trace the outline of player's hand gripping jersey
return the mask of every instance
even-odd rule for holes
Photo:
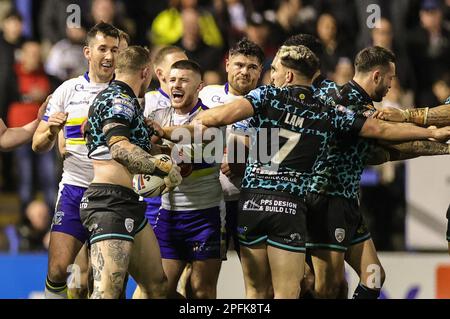
[[[202,209],[219,206],[223,198],[223,194],[221,186],[218,180],[219,176],[220,164],[215,162],[213,154],[205,154],[204,152],[201,163],[195,163],[192,159],[192,172],[188,176],[184,176],[181,184],[172,191],[162,196],[162,208],[169,210],[183,210],[185,211]],[[208,109],[200,100],[189,114],[183,115],[175,113],[175,109],[171,107],[157,110],[154,113],[154,120],[162,126],[169,126],[189,124],[200,111]],[[191,149],[184,147],[183,153],[191,153]],[[203,148],[195,148],[195,152],[201,152]],[[167,140],[166,143],[171,144]]]

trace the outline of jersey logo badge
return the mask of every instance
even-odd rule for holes
[[[243,210],[254,211],[264,211],[264,207],[263,206],[256,203],[256,202],[252,200],[247,200],[244,204],[243,206]]]
[[[336,240],[340,243],[345,239],[345,230],[342,228],[336,228],[335,231],[335,236]]]
[[[60,211],[59,211],[55,213],[53,219],[53,225],[61,225],[62,220],[64,216],[64,212]]]
[[[134,227],[134,220],[130,218],[126,218],[125,221],[125,227],[128,232],[131,233]]]

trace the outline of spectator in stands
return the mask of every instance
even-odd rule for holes
[[[48,245],[47,240],[47,235],[50,225],[50,211],[45,202],[35,200],[28,205],[26,209],[26,216],[29,222],[28,224],[20,225],[17,229],[19,237],[19,251],[41,251],[47,249]]]
[[[204,44],[209,47],[223,49],[224,45],[223,35],[222,35],[213,15],[208,11],[203,9],[198,6],[197,0],[169,0],[169,8],[161,12],[155,19],[152,24],[150,32],[150,42],[154,45],[165,45],[174,44],[181,41],[182,36],[189,32],[184,29],[186,21],[182,20],[192,17],[194,10],[197,14],[197,29],[196,31]],[[183,15],[183,10],[188,10],[188,17]]]
[[[280,39],[271,36],[273,30],[273,26],[262,14],[254,12],[249,18],[247,22],[246,37],[251,41],[261,47],[264,53],[265,57],[263,64],[263,69],[262,74],[270,70],[270,66],[273,59],[278,49],[278,43]]]
[[[188,57],[198,62],[204,71],[216,70],[220,68],[224,53],[221,48],[210,46],[206,43],[205,43],[201,34],[201,29],[199,21],[200,17],[200,12],[193,8],[186,8],[181,12],[181,16],[183,28],[183,33],[181,39],[175,44],[184,49]]]
[[[395,53],[397,58],[396,67],[396,74],[400,82],[401,86],[405,89],[409,89],[413,87],[415,82],[414,75],[411,68],[409,56],[405,52],[402,46],[395,41],[394,36],[392,25],[390,21],[385,18],[381,18],[376,28],[373,28],[371,34],[371,45],[375,46],[379,46],[390,50]]]
[[[439,104],[444,104],[444,103],[450,95],[450,71],[441,76],[437,81],[433,83],[433,92],[435,96],[439,102]]]
[[[344,42],[338,33],[338,28],[336,20],[330,13],[324,13],[319,16],[317,24],[317,34],[320,40],[322,41],[324,49],[323,55],[320,57],[322,73],[328,77],[332,77],[332,75],[340,58],[345,57],[352,59],[353,57],[351,46],[354,44],[346,43]]]
[[[437,100],[432,91],[432,84],[450,69],[450,31],[443,25],[441,1],[437,0],[423,0],[421,3],[420,18],[421,26],[413,30],[408,37],[408,53],[411,57],[413,70],[415,74],[416,82],[416,87],[414,88],[415,96],[415,101],[417,106],[430,106],[437,105],[439,101]]]
[[[333,76],[333,80],[340,86],[352,80],[354,73],[353,63],[350,59],[343,57],[344,58],[340,58],[336,66],[336,68]]]
[[[86,13],[89,12],[89,5],[91,0],[43,0],[39,17],[39,28],[41,37],[46,46],[50,46],[65,38],[66,34],[67,20],[72,12],[67,12],[69,5],[73,4],[80,7],[81,18],[86,18]]]
[[[71,78],[75,77],[84,73],[88,68],[86,59],[84,58],[83,48],[86,35],[86,28],[83,26],[79,28],[66,27],[66,38],[59,41],[52,47],[46,61],[45,68],[46,73],[51,76],[56,80],[51,87],[57,87],[63,82]]]
[[[278,0],[275,11],[271,13],[275,16],[275,21],[271,21],[275,23],[275,36],[277,37],[280,45],[287,37],[300,33],[307,33],[311,34],[314,33],[314,23],[317,18],[316,13],[312,6],[304,6],[302,0]]]
[[[5,16],[2,25],[2,32],[0,35],[0,86],[0,117],[6,120],[7,111],[9,105],[15,97],[16,87],[15,74],[13,68],[16,54],[20,47],[23,40],[22,37],[23,25],[21,16],[16,10],[12,9]],[[2,163],[2,169],[0,174],[3,178],[4,182],[3,189],[9,191],[14,190],[14,180],[12,176],[12,153],[0,153],[0,159]]]
[[[19,127],[32,121],[36,118],[40,105],[50,93],[50,83],[48,77],[43,70],[41,62],[41,47],[39,42],[31,41],[25,41],[22,47],[19,61],[14,66],[17,82],[18,96],[10,105],[7,118],[9,127]],[[54,198],[57,191],[56,185],[55,168],[55,154],[51,152],[44,154],[34,154],[30,143],[17,148],[14,152],[17,167],[19,192],[22,210],[23,214],[26,208],[33,200],[34,195],[33,188],[34,182],[33,173],[35,167],[41,190],[43,191],[46,202],[49,207],[53,207],[55,202]]]

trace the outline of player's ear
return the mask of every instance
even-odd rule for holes
[[[150,67],[145,67],[142,71],[142,77],[143,79],[147,79],[150,75],[151,77],[151,71]]]
[[[204,82],[202,81],[201,80],[197,88],[197,93],[201,91],[202,90],[204,86]]]
[[[230,60],[227,58],[225,61],[226,73],[230,72],[229,71]]]
[[[158,80],[163,82],[163,81],[165,82],[163,78],[163,72],[162,68],[158,67],[156,68],[155,69],[155,75],[157,76]]]
[[[285,82],[287,83],[291,83],[293,80],[293,76],[294,78],[293,72],[289,71],[287,71],[285,75]]]
[[[375,84],[378,84],[381,78],[381,74],[379,69],[375,70],[372,74],[372,79]]]
[[[83,53],[85,57],[89,62],[90,60],[91,51],[89,46],[84,46],[83,49]]]

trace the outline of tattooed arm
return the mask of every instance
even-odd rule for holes
[[[131,174],[153,174],[166,175],[170,172],[172,165],[163,162],[151,155],[138,146],[131,143],[125,133],[127,127],[125,125],[117,123],[112,123],[104,126],[103,131],[107,139],[108,146],[109,146],[111,155],[114,160],[126,167]],[[111,131],[115,129],[115,133]]]
[[[425,140],[415,141],[393,144],[382,142],[374,148],[368,160],[368,165],[378,165],[390,161],[395,161],[411,159],[421,156],[446,155],[450,155],[450,145],[443,143]]]
[[[402,110],[397,108],[390,107],[381,109],[375,113],[375,117],[385,120],[399,122],[408,122],[413,123],[424,126],[430,125],[439,126],[439,127],[444,126],[450,125],[450,105],[442,105],[432,108],[419,108]]]

